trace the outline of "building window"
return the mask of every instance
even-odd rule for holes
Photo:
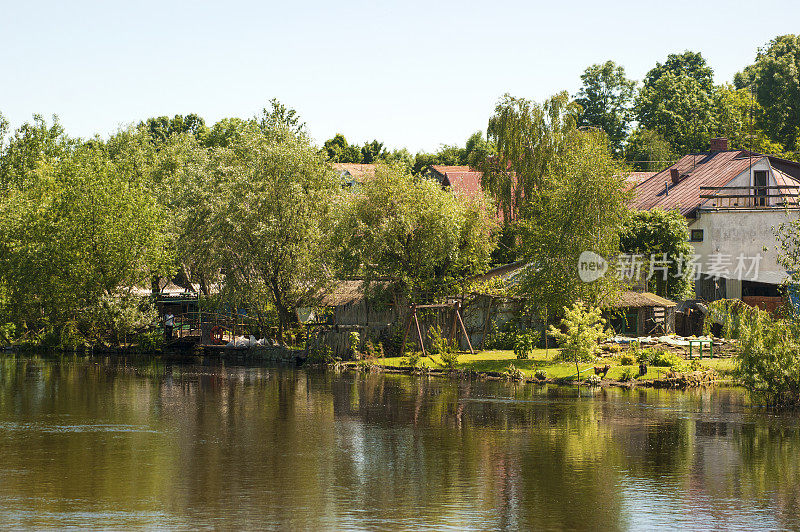
[[[755,171],[753,176],[754,194],[754,202],[755,206],[766,206],[768,193],[767,184],[767,171],[760,170],[762,171]]]
[[[704,230],[702,229],[692,229],[690,235],[690,242],[703,242],[704,238]]]

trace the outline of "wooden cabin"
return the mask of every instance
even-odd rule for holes
[[[332,288],[320,292],[309,298],[308,306],[298,309],[298,315],[301,321],[309,327],[309,342],[311,347],[328,346],[334,355],[344,358],[350,358],[350,332],[359,332],[362,349],[368,340],[376,344],[389,342],[393,327],[402,322],[407,312],[407,306],[397,299],[389,283],[384,281],[374,282],[370,284],[363,280],[343,280],[335,283]]]
[[[641,336],[656,336],[675,333],[675,312],[677,303],[649,292],[642,292],[624,291],[616,302],[603,305],[603,312],[611,327],[620,335]]]

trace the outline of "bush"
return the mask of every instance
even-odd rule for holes
[[[412,352],[408,352],[405,357],[402,364],[408,367],[415,368],[419,367],[422,355],[422,353],[418,351],[414,351]]]
[[[620,356],[620,365],[626,366],[633,365],[634,363],[634,358],[629,354],[625,354]]]
[[[332,364],[339,361],[334,356],[331,348],[328,344],[324,344],[316,349],[310,349],[306,362],[310,364]]]
[[[440,351],[439,355],[441,358],[444,366],[448,369],[453,369],[456,367],[458,360],[458,353],[456,350]]]
[[[368,340],[365,345],[365,358],[369,359],[384,358],[385,354],[384,355],[383,345],[380,341],[377,345],[374,345],[372,341]]]
[[[354,360],[360,359],[359,347],[360,343],[360,334],[354,331],[349,333],[349,347]]]
[[[800,322],[787,319],[776,319],[767,312],[754,307],[743,305],[737,309],[738,333],[737,351],[735,357],[737,365],[735,375],[739,382],[768,405],[775,406],[800,404]]]
[[[537,380],[546,380],[547,378],[547,374],[545,370],[539,369],[535,371],[534,376]]]
[[[512,364],[510,364],[505,372],[506,377],[512,380],[519,381],[524,380],[524,376],[523,372]]]
[[[595,374],[592,374],[588,376],[585,383],[591,386],[598,386],[601,382],[601,377]]]
[[[649,362],[650,365],[656,367],[667,367],[676,369],[680,369],[686,364],[683,358],[675,354],[662,350],[652,350]]]
[[[621,375],[619,380],[622,382],[626,382],[630,381],[634,379],[634,373],[632,369],[630,368],[626,368]]]
[[[441,329],[438,327],[432,327],[429,332],[429,336],[431,343],[431,355],[438,355],[441,357],[443,365],[449,369],[454,369],[458,360],[458,351],[455,342],[441,336]]]
[[[520,333],[522,334],[517,334],[514,346],[514,351],[516,358],[521,360],[528,359],[534,348],[535,343],[533,336],[529,333]]]

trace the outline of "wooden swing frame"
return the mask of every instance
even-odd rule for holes
[[[452,308],[454,312],[452,324],[447,338],[457,342],[458,334],[463,333],[469,347],[470,354],[474,354],[474,350],[472,345],[461,315],[461,301],[455,301],[451,303],[418,305],[414,304],[410,305],[410,314],[407,319],[401,350],[401,354],[405,353],[405,347],[407,343],[409,333],[413,322],[416,326],[417,340],[424,356],[427,356],[418,316],[417,309],[436,308]],[[456,327],[460,324],[460,329]]]

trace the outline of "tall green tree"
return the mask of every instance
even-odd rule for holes
[[[8,296],[6,314],[20,332],[26,331],[62,345],[109,340],[122,313],[137,315],[138,299],[130,297],[134,288],[148,286],[151,276],[168,274],[172,263],[171,250],[164,230],[165,214],[149,189],[111,161],[101,146],[85,143],[66,156],[40,161],[28,186],[10,189],[0,204],[0,278]]]
[[[325,238],[332,201],[341,190],[341,186],[319,150],[295,127],[276,121],[266,129],[262,123],[257,130],[250,130],[238,143],[214,155],[218,163],[215,177],[207,194],[210,210],[206,219],[208,239],[225,274],[224,289],[234,299],[246,305],[251,312],[262,318],[269,314],[270,304],[277,311],[281,336],[285,327],[296,321],[295,309],[305,294],[328,279],[333,270],[326,254]]]
[[[561,92],[541,104],[505,94],[496,106],[495,113],[490,119],[488,127],[489,138],[495,144],[498,156],[490,159],[483,169],[483,187],[491,195],[502,211],[506,220],[512,220],[538,200],[557,163],[571,147],[571,140],[575,135],[580,111],[580,107],[570,100],[568,93]]]
[[[285,128],[295,135],[306,135],[306,124],[295,109],[288,107],[277,99],[274,98],[269,101],[269,108],[263,108],[261,113],[255,120],[259,127],[267,134],[271,131],[277,128]]]
[[[798,143],[800,136],[800,35],[789,34],[777,37],[768,43],[766,47],[759,49],[754,63],[735,76],[736,88],[753,88],[758,102],[764,110],[759,117],[759,128],[770,134],[772,139],[782,144],[785,151],[800,151]]]
[[[581,76],[583,84],[575,99],[582,109],[579,120],[579,126],[596,127],[602,128],[608,136],[614,154],[620,154],[629,129],[632,118],[632,111],[636,82],[627,78],[623,67],[610,60],[602,64],[596,64],[587,68]]]
[[[760,128],[764,110],[748,88],[736,89],[729,85],[722,85],[715,88],[714,96],[717,119],[717,127],[716,136],[728,138],[731,148],[747,149],[761,153],[780,155],[784,153],[784,146],[774,141]]]
[[[323,147],[329,161],[339,163],[362,163],[362,158],[361,150],[357,146],[349,144],[345,136],[338,132],[334,137],[325,141]]]
[[[541,105],[506,95],[498,105],[488,127],[496,140],[500,171],[488,175],[487,189],[494,191],[506,212],[518,211],[520,258],[531,264],[518,289],[547,316],[552,316],[579,300],[591,304],[614,295],[618,288],[614,279],[607,276],[588,284],[579,278],[578,261],[583,252],[592,251],[602,256],[617,254],[621,224],[627,215],[624,170],[611,154],[606,134],[598,129],[582,130],[577,129],[578,105],[570,101],[567,93],[560,93]]]
[[[6,190],[10,187],[21,188],[32,186],[39,175],[35,171],[40,165],[49,161],[67,157],[79,143],[76,139],[68,138],[57,116],[53,116],[52,123],[48,125],[45,119],[40,115],[34,115],[32,122],[26,122],[13,132],[5,145],[0,144],[0,189]]]
[[[339,263],[348,266],[350,275],[362,275],[369,279],[390,278],[396,282],[398,287],[415,301],[423,301],[452,292],[465,277],[480,272],[486,267],[493,246],[492,225],[488,206],[480,200],[458,197],[443,189],[435,181],[413,176],[400,165],[379,165],[374,179],[364,183],[357,193],[349,197],[348,206],[341,217]]]
[[[635,108],[636,118],[641,127],[657,132],[669,142],[672,151],[680,155],[707,150],[708,140],[716,130],[716,118],[714,104],[713,72],[700,53],[688,51],[681,54],[671,54],[664,64],[658,63],[646,75],[636,100]]]
[[[670,165],[679,158],[672,150],[670,143],[661,135],[657,132],[640,127],[634,130],[628,138],[625,147],[625,159],[630,162],[635,170],[657,172]]]
[[[142,123],[149,133],[153,142],[165,142],[171,135],[186,133],[202,138],[207,134],[208,130],[204,120],[199,116],[195,114],[184,115],[176,115],[171,118],[165,116],[150,118]]]

